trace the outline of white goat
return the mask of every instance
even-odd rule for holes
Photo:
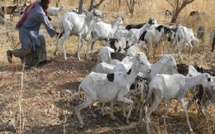
[[[203,87],[213,87],[214,83],[209,74],[205,73],[203,74],[201,74],[194,77],[187,77],[180,74],[169,75],[159,74],[155,76],[149,84],[149,93],[144,104],[146,104],[147,108],[145,116],[146,123],[146,127],[147,133],[150,133],[149,122],[149,118],[152,112],[160,103],[163,99],[165,99],[169,102],[167,108],[168,106],[167,110],[170,106],[170,103],[171,99],[178,99],[178,100],[181,104],[184,110],[186,116],[187,122],[190,132],[193,132],[189,121],[188,114],[184,101],[184,97],[185,97],[188,90],[199,84],[203,85]],[[149,106],[147,106],[150,101],[148,100],[152,99],[152,95],[153,97],[152,104]],[[166,109],[165,117],[168,112]]]
[[[139,73],[141,74],[138,75],[150,81],[157,75],[155,74],[176,74],[177,72],[177,66],[175,58],[170,54],[165,54],[161,56],[158,62],[155,63],[151,65],[151,73],[148,75]]]
[[[118,29],[120,30],[116,31],[113,37],[117,39],[120,39],[124,37],[124,38],[128,38],[131,37],[131,32],[125,29],[120,29],[122,30]]]
[[[102,63],[97,64],[93,70],[91,71],[99,73],[104,73],[108,74],[113,73],[113,68],[114,70],[115,65],[112,65],[104,62],[100,62]]]
[[[108,46],[104,46],[106,47],[102,47],[99,53],[100,59],[102,62],[109,63],[111,62],[111,58],[109,57],[111,57],[111,53],[115,52],[114,49],[113,49]]]
[[[194,66],[190,65],[188,65],[188,72],[186,76],[189,77],[193,77],[198,75],[200,74],[202,73],[200,73],[196,70]],[[194,97],[195,95],[195,93],[196,87],[189,89],[193,95]],[[179,102],[177,102],[175,108],[175,112],[178,113],[178,109],[177,111]],[[189,103],[191,103],[190,101]]]
[[[198,106],[199,104],[198,109],[198,116],[201,112],[202,114],[202,107],[204,110],[205,115],[206,119],[206,122],[208,122],[209,118],[209,116],[207,112],[207,108],[209,105],[210,104],[214,103],[215,101],[215,90],[214,86],[212,89],[212,87],[208,88],[205,89],[200,86],[199,86],[194,89],[199,90],[195,93],[197,94],[193,93],[193,97],[189,102],[187,106],[187,109],[189,109],[192,104],[196,101],[197,101]],[[215,81],[215,77],[212,77],[213,81]],[[204,107],[199,106],[201,105]]]
[[[176,49],[177,46],[178,48],[178,56],[182,59],[183,59],[181,55],[181,53],[184,48],[185,43],[188,43],[190,47],[189,55],[191,55],[193,47],[192,43],[193,44],[197,44],[198,46],[199,41],[195,36],[192,30],[192,29],[182,26],[178,26],[175,36],[175,39],[172,45],[172,55]]]
[[[150,74],[146,74],[138,73],[138,77],[139,76],[143,78],[148,79],[150,81],[151,81],[153,77],[157,74],[173,74],[177,73],[176,62],[174,58],[171,54],[164,54],[160,59],[159,61],[154,64],[150,65],[151,70]],[[128,72],[132,65],[132,62],[128,62],[130,63],[125,63],[116,65],[113,69],[113,72]],[[104,110],[104,105],[103,103],[101,111],[102,115],[105,115]],[[125,107],[122,108],[123,112],[123,113],[125,117]],[[147,92],[147,89],[144,89],[144,92]],[[142,118],[142,116],[140,113],[140,117]],[[142,107],[139,109],[142,110]],[[142,111],[141,112],[142,114]]]
[[[117,31],[119,26],[123,24],[123,23],[122,19],[118,17],[113,23],[112,25],[107,23],[101,22],[97,22],[93,28],[91,34],[92,32],[92,39],[90,41],[89,40],[87,44],[86,57],[88,54],[89,47],[91,44],[91,54],[92,56],[92,52],[94,44],[97,40],[108,40],[108,39],[113,37],[114,33]]]
[[[57,7],[52,7],[48,8],[47,13],[48,16],[54,16],[58,17],[59,13],[64,10],[65,6],[61,5],[63,6]]]
[[[86,38],[89,36],[87,35],[91,33],[91,30],[96,21],[97,17],[102,17],[102,13],[98,10],[94,9],[86,15],[81,15],[74,12],[70,12],[68,11],[64,14],[60,21],[60,23],[62,27],[62,32],[58,35],[56,43],[56,49],[54,54],[56,54],[56,53],[58,49],[58,40],[61,34],[63,34],[65,31],[65,34],[63,38],[61,43],[62,47],[62,50],[64,55],[64,59],[67,60],[66,52],[64,47],[66,39],[67,39],[70,34],[78,36],[77,54],[78,59],[80,60],[80,51],[83,44],[82,39],[82,38]]]
[[[127,116],[126,120],[127,124],[129,122],[129,118],[133,107],[133,101],[125,97],[129,91],[131,85],[134,81],[136,77],[139,72],[145,73],[149,73],[150,72],[149,65],[147,58],[144,53],[139,53],[133,58],[133,62],[134,62],[131,69],[128,73],[116,72],[112,74],[104,74],[91,72],[88,76],[84,78],[84,79],[79,86],[78,90],[80,95],[80,89],[84,90],[86,94],[86,101],[76,107],[75,106],[75,111],[80,122],[80,128],[83,128],[84,124],[83,120],[80,114],[80,110],[81,110],[89,106],[90,106],[97,101],[102,102],[111,102],[115,100],[129,104],[131,104],[131,107]],[[91,110],[92,113],[94,117],[96,117],[95,116]]]

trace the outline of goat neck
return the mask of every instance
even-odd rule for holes
[[[204,74],[199,74],[199,75],[192,77],[186,77],[185,82],[186,80],[186,85],[184,86],[188,87],[185,89],[191,89],[197,85],[202,83],[201,82],[202,78],[203,80]]]
[[[86,34],[87,33],[85,36],[87,37],[90,35],[88,34],[92,32],[91,31],[95,24],[96,20],[95,16],[93,15],[91,14],[93,13],[90,13],[86,16],[83,28],[82,27],[81,32],[83,30],[87,30]]]
[[[86,16],[85,20],[85,24],[89,27],[92,26],[95,22],[95,16],[91,13],[90,13]]]
[[[133,67],[133,64],[131,68],[127,73],[127,75],[125,79],[125,80],[128,85],[132,85],[133,82],[134,84],[135,78],[136,78],[138,73]]]
[[[149,81],[151,81],[154,77],[156,74],[162,73],[165,66],[164,63],[163,63],[160,61],[157,62],[153,64],[152,64],[151,68],[152,72],[151,70]]]
[[[133,63],[130,70],[127,72],[127,75],[125,79],[127,83],[127,84],[132,85],[130,84],[134,83],[135,79],[136,78],[138,73],[139,73],[139,69],[138,69],[140,66],[140,61],[138,61],[135,59],[137,58],[133,59]]]
[[[116,22],[115,21],[112,25],[112,30],[113,36],[115,34],[118,29],[120,24],[119,23],[117,19]]]

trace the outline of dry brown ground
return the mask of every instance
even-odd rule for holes
[[[44,66],[36,68],[26,69],[24,71],[22,81],[22,66],[20,63],[19,59],[14,58],[15,64],[11,65],[8,64],[6,58],[6,50],[20,47],[16,45],[18,42],[18,32],[13,32],[8,35],[0,34],[0,97],[0,124],[3,124],[10,120],[14,121],[15,128],[18,133],[31,134],[29,133],[42,134],[57,134],[66,133],[70,134],[79,133],[122,133],[124,134],[145,133],[145,125],[139,128],[136,128],[136,124],[138,120],[138,116],[133,111],[131,118],[131,124],[124,124],[121,110],[117,105],[115,109],[115,115],[119,118],[115,121],[111,120],[108,114],[110,109],[106,108],[107,116],[103,117],[98,116],[98,119],[93,119],[87,108],[83,110],[84,120],[86,124],[83,130],[78,129],[79,124],[76,116],[74,113],[74,107],[81,103],[84,100],[78,101],[75,99],[77,94],[76,92],[79,84],[82,80],[91,70],[95,63],[90,60],[85,59],[78,61],[75,56],[77,38],[75,37],[69,38],[66,43],[66,49],[69,56],[68,61],[64,61],[59,49],[58,56],[53,56],[53,52],[55,47],[55,38],[50,38],[45,31],[43,26],[41,32],[43,32],[46,37],[48,57],[54,61]],[[197,0],[193,4],[188,6],[181,15],[178,22],[190,27],[196,32],[199,25],[204,25],[208,33],[214,28],[214,15],[213,6],[215,3],[212,1]],[[151,117],[152,123],[151,128],[154,133],[173,133],[188,133],[188,128],[185,118],[180,118],[182,111],[181,106],[178,114],[174,113],[173,108],[175,101],[173,102],[169,115],[164,123],[163,119],[155,111]],[[125,19],[125,24],[134,23],[139,23],[147,21],[149,17],[153,16],[158,19],[158,22],[168,24],[169,18],[165,19],[163,15],[163,11],[170,8],[164,1],[156,0],[155,3],[142,3],[141,7],[136,7],[135,16],[132,18],[128,16]],[[208,68],[215,68],[214,61],[215,54],[210,54],[210,45],[208,43],[202,44],[194,49],[192,56],[188,57],[186,49],[183,53],[184,61],[179,61],[177,54],[174,55],[178,63],[184,63],[193,65],[198,64]],[[195,133],[199,133],[210,134],[215,133],[215,116],[214,112],[215,105],[213,104],[209,106],[208,110],[210,114],[210,121],[206,124],[203,116],[197,119],[196,109],[195,105],[190,108],[189,113],[191,124]],[[101,10],[111,16],[118,14],[122,16],[127,10],[124,3],[118,12],[118,5],[110,0],[108,8],[102,7]],[[199,19],[186,17],[191,10],[198,10],[206,11],[208,17],[203,17]],[[62,0],[62,2],[67,8],[72,7],[77,7],[77,0],[67,2],[66,0]],[[95,45],[97,51],[102,46],[103,42],[99,42]],[[95,112],[99,115],[99,106],[97,103],[94,108]],[[4,25],[0,25],[1,32],[6,30],[6,26]],[[52,24],[57,27],[58,23],[56,18]],[[156,59],[158,59],[161,51],[157,51]],[[104,20],[109,22],[109,16]],[[153,58],[149,57],[151,63]],[[87,1],[84,5],[88,5]],[[8,26],[13,27],[9,23]],[[167,47],[171,47],[167,43]],[[163,106],[161,110],[165,110]],[[208,41],[208,34],[206,36]],[[83,52],[85,51],[86,47],[84,48]]]

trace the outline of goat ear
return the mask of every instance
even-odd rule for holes
[[[169,56],[168,58],[163,56],[161,58],[161,63],[164,63],[162,64],[167,63],[168,59],[169,61]]]

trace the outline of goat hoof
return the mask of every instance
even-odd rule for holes
[[[142,121],[138,121],[137,125],[139,128],[142,124]]]
[[[112,120],[116,120],[116,118],[113,114],[111,117]]]
[[[103,117],[107,116],[106,115],[106,114],[100,111],[100,113],[99,114]]]
[[[193,131],[192,127],[190,130],[191,134]]]
[[[126,117],[124,117],[124,122],[126,122]]]
[[[126,123],[129,124],[130,123],[129,119],[126,119]]]
[[[83,129],[84,125],[85,124],[80,124],[79,129]]]
[[[95,114],[91,115],[94,117],[92,118],[97,118],[97,115]]]

